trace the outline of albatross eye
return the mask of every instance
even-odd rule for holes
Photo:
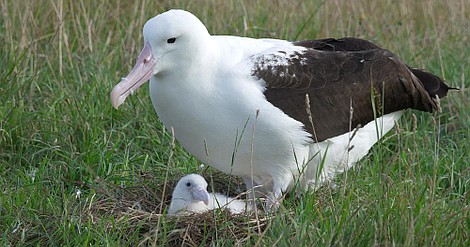
[[[187,187],[191,186],[191,184],[192,183],[188,182],[186,184]]]
[[[173,43],[176,41],[176,38],[174,37],[170,38],[167,40],[167,43],[170,43],[168,44]]]

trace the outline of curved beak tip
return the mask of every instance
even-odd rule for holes
[[[157,60],[153,57],[152,52],[150,45],[146,43],[139,56],[136,63],[133,68],[128,75],[121,80],[113,89],[110,95],[112,105],[116,109],[124,102],[126,98],[136,90],[144,83],[148,81],[154,74],[154,70]]]
[[[208,205],[209,203],[209,194],[206,189],[201,188],[193,192],[193,199],[199,201],[203,201],[205,205]]]
[[[119,109],[117,108],[124,102],[125,98],[126,97],[122,97],[120,87],[118,83],[113,89],[110,95],[111,104],[112,104],[115,109]]]

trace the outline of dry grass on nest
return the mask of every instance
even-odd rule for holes
[[[154,227],[144,234],[144,237],[140,244],[158,246],[162,244],[162,237],[164,237],[166,245],[175,246],[207,246],[216,241],[234,245],[246,243],[250,240],[251,236],[262,234],[266,225],[267,217],[259,217],[257,218],[253,215],[233,215],[227,210],[216,210],[198,214],[192,214],[165,218],[166,223],[174,227],[165,233],[162,233],[163,229],[160,227]]]
[[[259,211],[250,214],[232,215],[228,210],[216,210],[198,214],[192,214],[177,216],[168,216],[164,213],[170,204],[172,190],[181,176],[167,181],[160,181],[147,174],[138,177],[143,181],[137,186],[124,188],[100,179],[95,180],[93,188],[96,192],[95,199],[89,205],[86,212],[92,222],[98,222],[106,218],[113,218],[106,227],[111,229],[117,226],[124,232],[134,233],[136,228],[140,230],[142,237],[140,245],[159,245],[164,244],[174,246],[194,246],[209,245],[214,241],[223,241],[235,244],[246,243],[253,234],[261,234],[265,229],[267,217]],[[244,187],[239,179],[220,173],[206,170],[202,175],[209,181],[209,190],[226,193],[232,196],[238,194],[240,189]]]

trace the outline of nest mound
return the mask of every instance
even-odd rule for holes
[[[105,227],[110,229],[118,225],[122,231],[134,232],[138,228],[142,237],[139,245],[147,246],[151,245],[188,246],[209,246],[215,243],[222,243],[234,245],[251,243],[253,235],[259,236],[266,228],[268,218],[260,209],[250,213],[234,215],[227,210],[214,210],[203,213],[172,216],[165,214],[171,200],[171,194],[177,182],[183,175],[164,181],[156,179],[149,174],[140,174],[139,178],[141,182],[132,187],[122,187],[100,179],[96,179],[93,188],[96,192],[94,200],[87,206],[87,213],[92,222],[97,222],[104,218],[113,218],[114,222]],[[202,174],[209,183],[209,191],[214,191],[231,196],[238,196],[245,188],[240,179],[219,172],[207,171]]]

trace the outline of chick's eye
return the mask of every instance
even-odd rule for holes
[[[170,38],[167,40],[167,43],[174,43],[176,40],[176,38],[174,37]]]
[[[191,186],[191,184],[192,183],[188,182],[186,184],[187,187]]]

